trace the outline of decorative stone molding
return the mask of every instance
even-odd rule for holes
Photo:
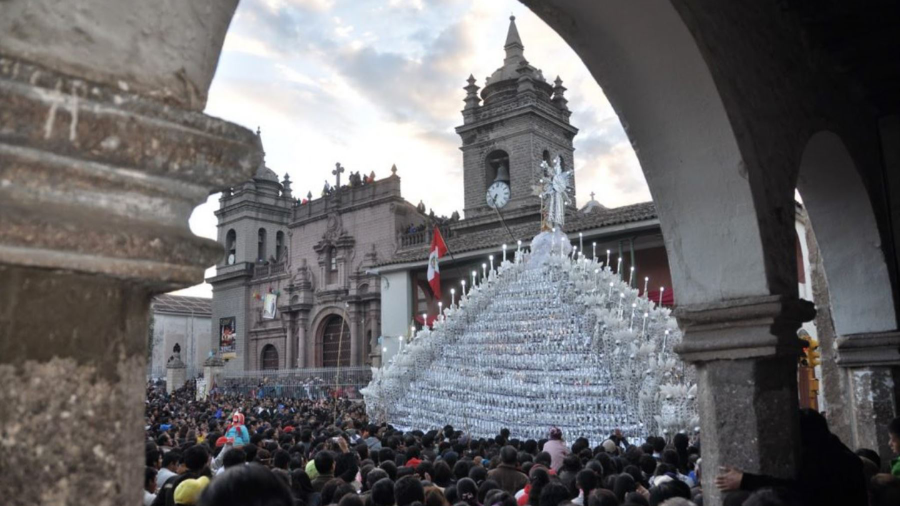
[[[130,92],[74,78],[31,63],[0,55],[0,204],[0,263],[41,268],[63,269],[143,282],[159,292],[189,285],[203,278],[204,269],[222,257],[220,244],[191,234],[187,219],[196,205],[205,201],[211,189],[224,188],[253,171],[261,156],[257,138],[247,129],[195,112],[174,108]]]
[[[900,331],[892,331],[888,332],[855,334],[839,337],[836,341],[836,362],[840,367],[851,368],[885,366],[900,366]]]
[[[675,315],[684,331],[684,339],[676,348],[676,352],[687,362],[701,362],[713,360],[726,360],[795,355],[799,355],[803,344],[796,336],[796,332],[802,323],[815,317],[815,311],[812,302],[775,295],[769,296],[727,300],[709,304],[677,307]]]

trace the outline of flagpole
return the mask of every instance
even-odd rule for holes
[[[460,272],[460,268],[446,240],[444,240],[443,235],[441,235],[442,241],[447,252],[454,264],[454,270],[459,278]],[[434,229],[440,230],[436,224]]]

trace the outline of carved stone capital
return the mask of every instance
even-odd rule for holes
[[[900,366],[900,331],[855,334],[839,337],[836,341],[836,363],[842,367],[851,368],[885,366]]]
[[[796,331],[803,322],[811,320],[815,315],[813,304],[807,301],[777,295],[728,300],[709,304],[677,307],[675,314],[684,332],[684,338],[675,350],[687,362],[697,362],[782,356],[799,354],[803,343],[796,337]]]
[[[28,267],[61,269],[137,281],[158,292],[201,282],[205,267],[218,261],[223,251],[216,242],[194,236],[187,224],[193,208],[206,200],[209,193],[250,177],[262,153],[256,136],[249,130],[197,112],[175,108],[128,91],[68,76],[0,53],[0,203],[0,263]]]

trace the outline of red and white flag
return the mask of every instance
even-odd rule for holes
[[[438,228],[439,227],[435,227],[431,244],[428,262],[427,279],[435,298],[441,300],[440,280],[439,259],[447,252],[447,248]]]

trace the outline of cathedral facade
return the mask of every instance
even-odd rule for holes
[[[371,363],[380,333],[380,297],[378,279],[367,270],[381,259],[389,258],[395,250],[395,240],[402,226],[411,220],[423,221],[421,213],[401,197],[400,180],[395,169],[384,179],[354,175],[349,185],[340,183],[341,166],[335,167],[336,184],[319,198],[293,199],[288,176],[280,181],[271,169],[262,164],[253,179],[242,186],[223,193],[217,213],[219,241],[226,247],[226,256],[218,266],[216,275],[208,280],[213,287],[212,321],[213,327],[213,347],[226,361],[226,369],[245,370],[355,366]]]
[[[464,90],[463,124],[455,129],[460,136],[464,170],[464,218],[440,219],[403,199],[396,167],[387,178],[346,174],[340,164],[333,169],[334,185],[327,184],[319,198],[295,199],[288,176],[281,179],[262,163],[252,180],[221,194],[217,238],[227,251],[213,278],[212,343],[231,370],[255,370],[376,365],[395,347],[398,338],[427,323],[462,290],[461,284],[473,271],[481,273],[491,254],[500,263],[503,243],[511,260],[520,240],[525,248],[540,229],[542,206],[534,188],[543,176],[541,163],[559,161],[567,171],[575,166],[573,139],[579,130],[569,123],[570,112],[560,77],[550,81],[526,60],[515,20],[511,17],[502,65],[479,88],[471,75]],[[659,293],[659,286],[670,286],[665,251],[654,206],[650,202],[608,210],[593,199],[580,210],[575,208],[573,183],[565,230],[583,245],[585,255],[611,255],[625,271],[639,264],[639,280],[652,275],[654,289],[647,293],[671,303],[672,293]],[[428,248],[435,228],[440,229],[453,256],[441,259],[442,293],[432,293],[426,279]]]

